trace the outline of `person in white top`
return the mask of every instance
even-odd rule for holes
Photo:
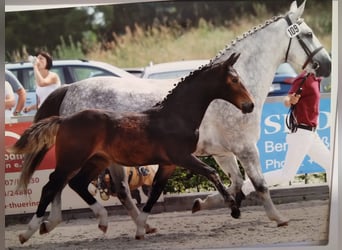
[[[33,59],[33,65],[34,75],[36,83],[36,87],[37,103],[34,105],[29,106],[24,108],[24,112],[28,112],[34,109],[38,109],[42,104],[50,93],[56,89],[61,86],[61,82],[59,76],[55,73],[50,70],[53,64],[52,61],[52,57],[46,52],[41,52],[37,53],[36,58]]]
[[[16,102],[13,90],[9,82],[5,81],[5,110],[10,110],[15,106]]]

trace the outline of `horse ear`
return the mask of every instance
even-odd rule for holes
[[[233,66],[236,62],[240,56],[240,53],[233,53],[226,62],[226,65],[229,66]]]
[[[292,12],[296,12],[297,8],[297,2],[295,1],[293,1],[290,6],[290,10],[288,11]]]
[[[232,64],[230,65],[234,65],[240,56],[242,54],[240,53],[235,54],[234,52],[233,56],[234,54],[234,60]]]
[[[301,17],[304,11],[306,0],[304,0],[302,4],[297,8],[297,4],[296,1],[293,1],[290,7],[290,14],[291,12],[290,16],[292,21],[294,22]]]

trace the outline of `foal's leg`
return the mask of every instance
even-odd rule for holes
[[[61,192],[65,185],[67,177],[67,174],[58,170],[58,165],[55,171],[50,174],[48,183],[43,187],[42,191],[41,196],[37,210],[35,214],[32,218],[28,225],[28,229],[23,233],[19,234],[19,240],[22,244],[28,240],[38,229],[42,221],[47,207],[53,200],[57,194]]]
[[[192,155],[188,155],[178,159],[180,159],[179,164],[197,174],[199,174],[205,177],[214,184],[217,189],[223,197],[225,202],[229,204],[228,205],[231,209],[231,216],[234,218],[239,218],[240,216],[240,212],[239,208],[236,203],[235,200],[229,193],[221,181],[219,176],[216,170],[213,168],[207,165]]]
[[[40,234],[44,234],[49,232],[53,230],[62,220],[61,203],[61,192],[58,192],[55,196],[52,202],[51,206],[51,210],[49,214],[49,217],[41,223],[39,232]]]
[[[123,166],[113,164],[109,167],[108,168],[114,183],[116,192],[117,192],[117,196],[120,201],[127,210],[134,223],[137,224],[137,218],[140,213],[140,212],[132,198],[129,188],[128,182],[128,178],[126,174],[126,172]],[[147,234],[156,232],[156,228],[151,227],[147,222],[144,226],[145,230]]]
[[[236,204],[240,207],[243,199],[245,199],[245,196],[241,189],[243,184],[243,178],[241,173],[235,156],[231,153],[224,156],[213,156],[215,160],[228,177],[230,174],[231,184],[229,188],[228,187],[228,192],[235,197]],[[194,213],[200,210],[210,209],[214,209],[220,207],[224,202],[223,198],[220,193],[214,192],[213,194],[209,195],[203,200],[199,198],[195,199],[192,209],[193,214]]]
[[[104,159],[100,156],[94,155],[85,163],[80,172],[69,181],[69,186],[89,205],[91,210],[94,212],[95,216],[99,218],[99,223],[98,228],[104,233],[106,233],[108,226],[108,215],[107,211],[94,197],[89,191],[88,188],[89,183],[104,169],[108,166],[108,161]]]
[[[173,173],[175,171],[176,167],[175,165],[160,165],[154,178],[154,179],[150,193],[147,201],[144,207],[143,208],[143,212],[141,212],[137,219],[137,224],[136,239],[144,239],[144,227],[146,227],[146,220],[152,209],[152,208],[157,201],[161,194],[168,180]]]
[[[288,225],[289,219],[285,217],[276,209],[270,196],[270,193],[267,185],[261,171],[261,167],[259,163],[259,158],[258,151],[255,145],[250,145],[249,147],[245,147],[243,152],[242,152],[237,155],[242,164],[256,191],[258,195],[261,199],[263,203],[267,216],[272,220],[276,221],[278,226]]]
[[[140,206],[141,202],[141,197],[139,189],[134,189],[136,190],[131,190],[131,195],[133,199],[136,199],[138,205],[139,204]]]

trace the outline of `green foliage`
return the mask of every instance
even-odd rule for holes
[[[82,51],[82,47],[80,42],[78,42],[75,44],[72,38],[72,36],[69,36],[69,43],[67,44],[62,36],[61,38],[60,36],[60,41],[61,41],[60,45],[57,46],[55,51],[53,53],[54,58],[63,59],[78,59],[85,58],[85,56],[83,52]]]
[[[43,10],[19,12],[9,12],[5,14],[5,33],[6,55],[6,61],[13,61],[10,56],[14,54],[23,56],[21,49],[24,45],[29,55],[38,51],[43,49],[52,53],[61,42],[60,37],[66,37],[71,36],[75,41],[80,42],[82,41],[82,32],[86,30],[91,30],[91,25],[90,18],[84,9],[76,8],[67,8],[63,9]]]
[[[211,191],[215,190],[215,186],[204,177],[196,174],[191,173],[190,171],[183,168],[177,167],[175,172],[169,180],[164,190],[164,193],[177,193],[192,192]],[[221,168],[220,168],[212,157],[201,157],[201,160],[218,171],[219,176],[225,185],[229,185],[230,181],[227,176],[223,172]]]
[[[220,32],[229,30],[238,35],[276,14],[285,13],[288,9],[292,0],[276,1],[254,0],[248,1],[182,1],[124,4],[88,7],[16,12],[9,12],[5,14],[5,27],[6,61],[12,61],[16,58],[21,58],[25,57],[21,48],[25,48],[27,54],[33,54],[38,50],[44,49],[50,51],[63,50],[63,55],[73,55],[65,50],[71,50],[71,45],[61,44],[61,37],[67,38],[72,37],[77,49],[80,42],[82,51],[85,55],[91,53],[91,57],[99,51],[102,56],[109,48],[109,53],[113,52],[117,55],[108,57],[107,62],[126,67],[143,66],[157,58],[161,61],[167,61],[169,53],[173,59],[177,57],[172,55],[175,46],[169,46],[172,42],[185,52],[189,51],[191,55],[178,56],[177,59],[200,58],[212,57],[218,51],[216,46],[202,54],[202,49],[214,40],[222,39]],[[313,29],[326,48],[330,51],[331,45],[331,15],[332,1],[309,0],[306,5],[304,16],[306,21]],[[208,38],[207,34],[212,35],[206,44],[194,45],[196,40],[191,42],[182,37],[192,33],[198,28],[202,33],[202,38]],[[129,33],[134,34],[134,37],[145,39],[123,45],[119,38],[125,37]],[[136,59],[145,56],[145,61],[136,62],[132,57],[126,55],[132,51]],[[148,57],[151,53],[153,48],[165,52]],[[192,50],[192,45],[194,49],[200,48],[194,57]],[[220,50],[227,40],[221,40]],[[136,36],[142,32],[144,36]],[[186,50],[182,49],[189,43]],[[162,40],[157,40],[159,35]],[[151,45],[153,41],[158,43]],[[143,54],[146,48],[147,53]]]
[[[294,182],[305,183],[305,184],[320,183],[326,183],[327,181],[326,173],[312,173],[310,174],[305,174],[297,175],[295,178]]]
[[[115,41],[105,43],[103,47],[99,46],[94,46],[95,49],[87,53],[87,58],[103,61],[113,64],[120,67],[139,67],[148,65],[150,62],[157,63],[178,60],[201,59],[213,58],[229,41],[234,39],[239,33],[222,26],[216,27],[202,19],[198,28],[192,28],[185,31],[175,23],[172,27],[160,25],[153,26],[145,30],[137,24],[134,30],[126,26],[126,33],[121,35],[114,33]]]

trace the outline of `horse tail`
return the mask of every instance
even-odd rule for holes
[[[68,90],[69,85],[65,85],[57,89],[50,94],[45,100],[37,111],[34,118],[34,123],[51,116],[58,116],[61,114],[59,113],[61,105]]]
[[[59,110],[62,103],[67,92],[69,84],[59,88],[52,92],[45,100],[37,111],[35,115],[33,123],[36,123],[46,118],[53,116],[60,116]],[[30,153],[26,152],[24,157],[26,162],[22,163],[26,166],[24,171],[30,171],[26,174],[22,174],[22,176],[28,176],[32,175],[36,168],[42,161],[49,149],[48,147],[43,147],[38,151]],[[30,170],[28,166],[30,166],[33,168]],[[22,184],[23,187],[27,184]]]
[[[55,138],[59,128],[62,118],[56,116],[52,116],[54,117],[47,118],[36,123],[35,123],[23,133],[19,139],[13,146],[8,149],[8,152],[12,153],[21,154],[25,154],[20,178],[18,186],[18,189],[22,188],[26,189],[31,178],[33,174],[40,162],[35,159],[37,154],[42,160],[46,153],[55,143]]]

